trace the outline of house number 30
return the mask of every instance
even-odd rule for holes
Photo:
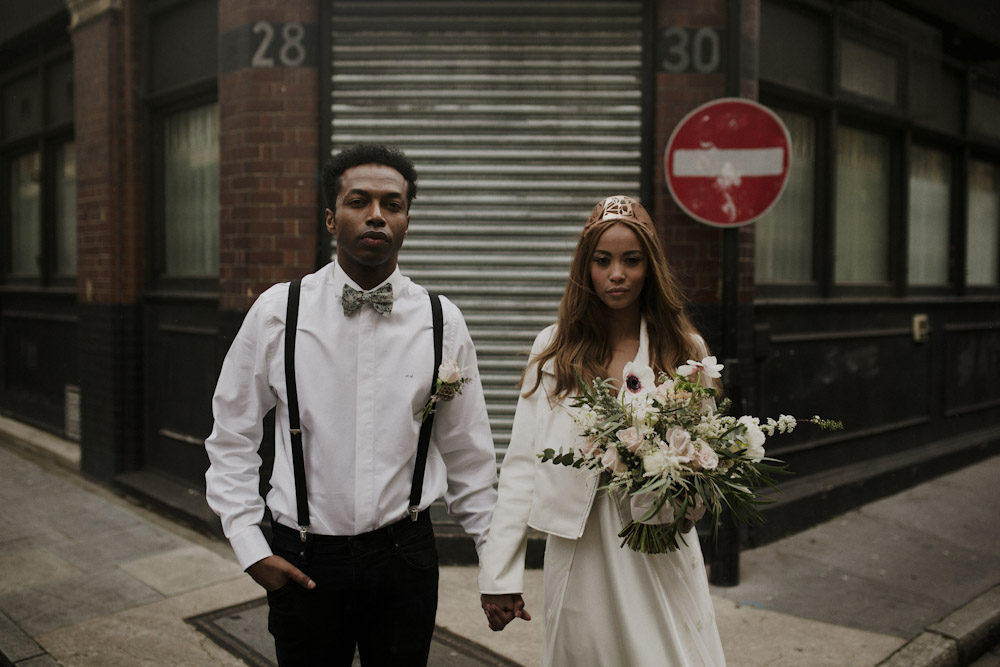
[[[299,22],[292,22],[280,24],[280,36],[276,39],[276,25],[269,22],[259,21],[253,25],[252,31],[254,35],[261,37],[251,60],[251,67],[276,67],[275,56],[279,65],[287,67],[296,67],[301,65],[306,61],[307,53],[304,41],[306,33],[303,23]]]

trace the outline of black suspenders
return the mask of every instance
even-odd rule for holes
[[[288,403],[289,423],[297,512],[297,520],[301,541],[306,541],[310,521],[309,517],[308,500],[295,377],[295,364],[294,355],[300,287],[300,280],[294,280],[289,285],[286,318],[285,341],[285,378]],[[434,416],[432,411],[421,424],[408,511],[411,520],[416,521],[418,516],[428,449]],[[429,294],[432,314],[434,349],[434,362],[430,395],[436,393],[438,370],[442,360],[443,330],[443,316],[439,295]]]
[[[410,496],[409,514],[412,521],[416,521],[418,516],[422,490],[425,467],[433,421],[436,410],[432,410],[425,418],[421,425],[419,436],[414,473]],[[429,293],[431,305],[433,329],[434,349],[434,362],[430,394],[432,396],[437,392],[438,371],[442,360],[443,317],[440,300],[437,294]]]

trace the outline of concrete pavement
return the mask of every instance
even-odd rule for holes
[[[994,457],[870,504],[807,531],[742,554],[740,586],[711,589],[728,665],[875,665],[887,660],[894,665],[994,664],[1000,617],[1000,456]],[[240,571],[226,543],[190,530],[86,480],[73,471],[13,446],[0,434],[0,651],[0,665],[268,664],[273,659],[261,590]],[[514,623],[501,633],[490,633],[479,608],[474,566],[442,567],[437,634],[431,665],[513,664],[535,665],[541,640],[541,572],[529,571],[525,599],[536,621]]]

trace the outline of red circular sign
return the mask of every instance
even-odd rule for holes
[[[701,222],[714,226],[727,227],[744,225],[763,215],[778,199],[786,183],[790,158],[791,141],[785,125],[774,112],[756,102],[739,98],[723,98],[699,106],[684,117],[673,131],[665,151],[665,171],[667,183],[674,200],[690,216]]]

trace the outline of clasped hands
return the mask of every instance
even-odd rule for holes
[[[489,623],[489,627],[494,631],[501,631],[515,618],[520,618],[526,621],[532,620],[530,615],[524,608],[524,601],[520,593],[512,594],[481,594],[481,605]]]

